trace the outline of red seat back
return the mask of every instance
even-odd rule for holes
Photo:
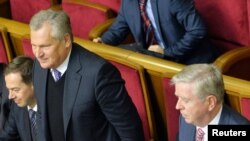
[[[151,120],[152,119],[148,119],[148,114],[149,114],[146,106],[148,105],[145,102],[145,97],[146,95],[144,94],[143,85],[144,82],[142,82],[139,70],[128,66],[124,64],[119,63],[112,60],[111,63],[117,67],[120,72],[122,77],[125,81],[125,86],[128,92],[128,93],[136,107],[142,122],[144,131],[145,141],[149,141],[152,137],[153,138],[150,133],[150,129],[149,120]]]
[[[1,33],[0,35],[0,63],[8,63],[8,61],[7,54],[6,54],[4,42]]]
[[[0,63],[5,63],[5,64],[11,61],[12,57],[13,57],[12,52],[9,41],[7,34],[6,28],[2,26],[0,26]]]
[[[179,116],[180,114],[178,110],[176,110],[175,106],[177,102],[177,97],[175,95],[175,90],[174,86],[170,84],[170,78],[165,77],[163,78],[162,79],[163,89],[164,93],[165,103],[166,116],[167,126],[166,124],[167,129],[168,141],[175,141],[176,139],[177,134],[179,129]]]
[[[197,9],[204,21],[208,28],[208,32],[210,37],[211,38],[213,43],[218,47],[222,49],[222,52],[225,52],[234,48],[241,46],[245,46],[250,44],[250,29],[249,31],[250,23],[249,25],[250,17],[248,13],[250,12],[250,3],[246,0],[195,0],[195,5]]]
[[[89,33],[92,28],[101,23],[112,17],[112,10],[105,7],[103,7],[89,3],[81,2],[76,2],[72,0],[66,0],[62,1],[62,9],[68,14],[70,18],[73,35],[79,37],[83,39],[89,39]]]
[[[22,46],[24,55],[28,56],[34,59],[35,57],[32,50],[32,45],[31,44],[30,37],[26,36],[23,37],[21,43],[22,41]]]
[[[12,19],[22,22],[27,23],[29,23],[30,20],[33,15],[39,11],[43,9],[47,9],[51,7],[51,5],[52,5],[50,0],[10,0],[11,9]]]
[[[244,116],[249,120],[250,120],[250,109],[249,111],[250,103],[250,98],[241,98],[241,114]]]
[[[144,135],[145,141],[151,141],[156,140],[157,137],[155,137],[156,133],[155,123],[153,113],[151,102],[148,91],[146,81],[144,69],[143,67],[133,62],[129,62],[124,55],[124,57],[118,57],[108,54],[100,52],[98,54],[109,61],[120,71],[121,75],[125,82],[125,86],[131,99],[135,106],[141,119],[144,132]]]

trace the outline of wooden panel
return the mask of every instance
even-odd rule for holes
[[[15,56],[16,55],[22,55],[23,53],[21,39],[24,36],[26,36],[31,33],[30,32],[28,24],[26,24],[16,21],[4,18],[1,18],[0,16],[0,25],[2,25],[6,27],[11,39],[11,42],[13,46]]]

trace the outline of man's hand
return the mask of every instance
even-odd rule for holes
[[[98,43],[103,43],[101,38],[99,37],[96,38],[95,39],[94,37],[93,42]]]
[[[149,51],[153,51],[161,54],[164,54],[164,49],[162,48],[158,45],[151,45],[148,49]]]

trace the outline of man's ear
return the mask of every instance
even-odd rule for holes
[[[65,47],[68,48],[71,46],[71,42],[72,43],[70,34],[65,34],[64,37]]]
[[[208,102],[209,106],[208,110],[210,111],[214,109],[216,105],[217,101],[217,99],[214,95],[210,95],[206,97],[206,98]]]

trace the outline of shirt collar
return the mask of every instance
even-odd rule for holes
[[[210,123],[206,126],[202,128],[203,127],[200,127],[196,126],[196,131],[199,127],[200,128],[204,131],[205,134],[204,135],[204,141],[208,141],[208,135],[207,137],[208,133],[208,125],[218,125],[219,124],[219,120],[221,116],[222,110],[222,106],[221,106],[219,111]]]
[[[32,108],[29,106],[27,106],[28,111],[29,110],[31,109],[36,112],[37,112],[37,104]]]
[[[67,56],[67,57],[61,65],[56,68],[56,70],[60,71],[61,72],[61,76],[64,74],[67,69],[68,65],[71,52],[71,48]],[[52,72],[52,69],[49,70]]]

